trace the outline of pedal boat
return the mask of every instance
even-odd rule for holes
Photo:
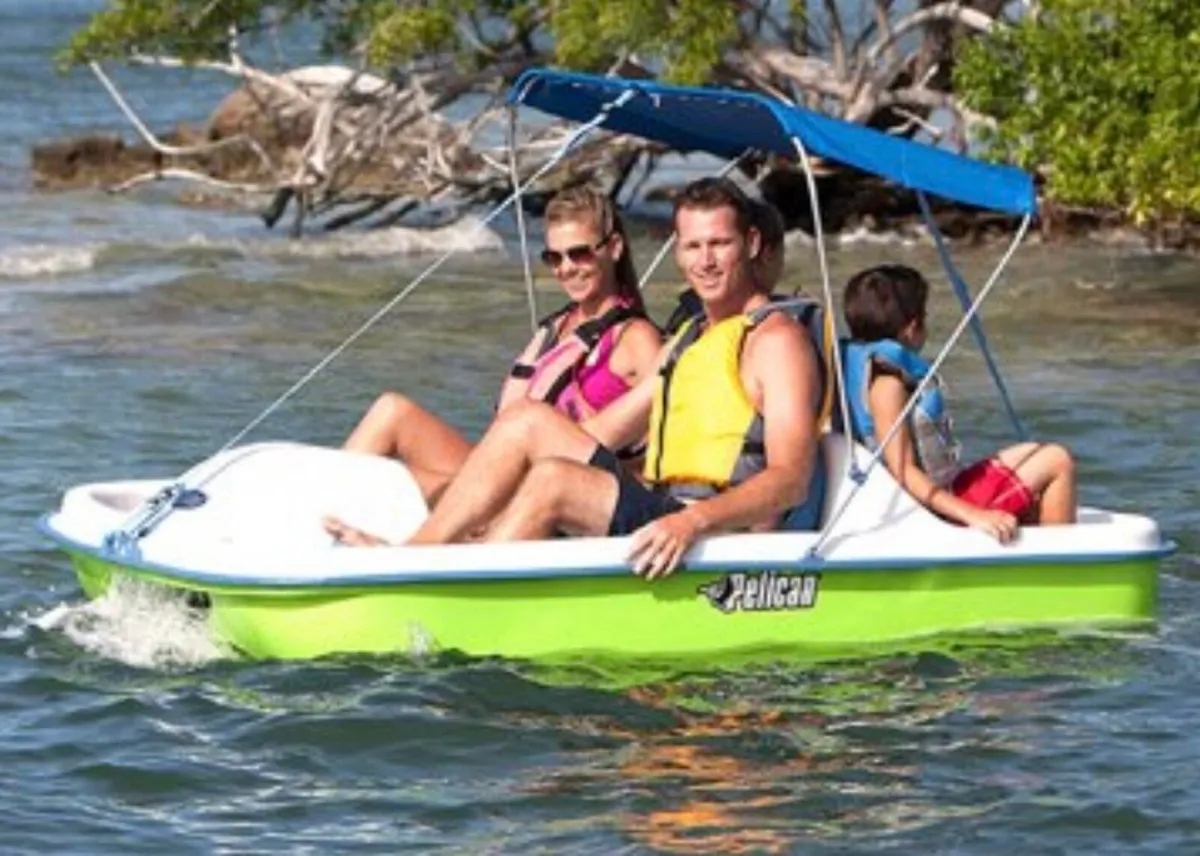
[[[649,583],[629,571],[627,538],[559,538],[537,542],[353,548],[332,543],[319,521],[330,514],[401,544],[428,512],[410,474],[395,461],[291,442],[229,445],[177,479],[87,484],[68,489],[58,510],[42,518],[42,530],[68,554],[86,595],[100,598],[129,579],[184,590],[206,605],[214,636],[253,658],[307,658],[333,654],[455,650],[469,655],[535,658],[598,654],[637,657],[704,657],[751,650],[833,651],[892,643],[932,634],[1019,628],[1143,626],[1155,620],[1159,564],[1174,547],[1148,517],[1082,507],[1076,525],[1022,529],[1016,542],[1003,547],[982,533],[944,522],[912,500],[868,451],[831,432],[822,441],[828,486],[821,531],[721,534],[705,538],[690,551],[680,572]],[[1004,260],[974,300],[965,291],[931,218],[927,222],[966,313],[933,368],[969,324],[993,369],[976,312],[1037,210],[1031,177],[1011,167],[988,164],[744,92],[702,89],[534,69],[514,83],[509,101],[583,124],[555,155],[483,223],[512,203],[578,141],[598,129],[638,135],[678,149],[735,158],[754,151],[799,158],[819,215],[810,156],[819,156],[885,177],[915,191],[927,213],[926,193],[1025,218]],[[828,313],[834,308],[817,215],[819,254]],[[998,374],[992,372],[1007,408],[1012,410]]]

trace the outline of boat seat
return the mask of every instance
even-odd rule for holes
[[[188,484],[200,484],[206,501],[196,508],[177,508],[161,522],[151,537],[158,543],[170,540],[269,545],[328,545],[333,542],[320,523],[328,514],[394,542],[403,542],[427,516],[428,508],[413,477],[401,463],[387,458],[326,447],[286,442],[267,442],[234,448],[211,458],[194,471]],[[94,490],[92,499],[113,508],[129,507],[129,502],[110,487]]]
[[[838,524],[837,531],[866,531],[886,524],[890,526],[899,522],[926,527],[945,527],[950,525],[924,507],[902,488],[881,461],[872,469],[865,482],[858,489]],[[826,430],[820,441],[826,476],[826,489],[820,525],[825,525],[854,491],[856,484],[847,474],[849,455],[853,453],[860,469],[864,471],[871,458],[870,453],[862,444],[851,442],[844,433]]]

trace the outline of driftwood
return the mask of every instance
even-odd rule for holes
[[[457,210],[506,197],[512,190],[511,167],[523,178],[532,174],[572,129],[553,123],[519,140],[515,154],[500,145],[508,115],[501,101],[504,88],[524,67],[549,60],[531,34],[545,24],[546,6],[528,28],[497,37],[468,14],[461,24],[481,60],[478,71],[464,73],[453,56],[429,56],[387,79],[339,66],[308,67],[275,75],[250,65],[239,55],[236,34],[231,34],[228,60],[193,62],[191,66],[230,76],[240,84],[200,129],[182,128],[158,138],[137,116],[99,65],[93,71],[143,142],[131,146],[110,135],[36,146],[33,156],[36,185],[48,188],[95,184],[119,193],[159,179],[182,179],[215,191],[260,195],[264,222],[271,227],[291,213],[291,230],[298,235],[308,223],[324,229],[388,224],[433,204]],[[713,70],[714,83],[757,91],[905,136],[919,135],[964,147],[971,127],[990,120],[961,103],[950,89],[955,39],[1000,27],[1005,0],[922,0],[898,14],[895,0],[874,0],[857,31],[848,30],[838,2],[823,0],[822,15],[808,15],[798,25],[778,2],[739,0],[744,37]],[[538,209],[550,192],[569,183],[591,182],[633,199],[649,179],[665,150],[646,141],[600,134],[591,138],[528,194],[527,205]],[[900,193],[885,204],[879,185],[826,166],[819,190],[831,231],[867,217],[883,226],[894,217],[910,217],[915,207]],[[788,164],[745,164],[792,225],[810,229],[805,190]],[[468,94],[483,98],[480,109],[466,121],[450,120],[445,110]],[[635,55],[618,56],[609,71],[626,76],[650,76]],[[176,67],[184,64],[174,57],[134,55],[129,61],[143,66]]]

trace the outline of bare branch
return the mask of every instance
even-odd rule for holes
[[[940,141],[944,135],[944,131],[928,122],[925,118],[909,110],[897,106],[893,111],[907,120],[905,124],[889,129],[888,133],[897,136],[908,136],[915,128],[919,128],[927,134],[935,141]]]
[[[203,154],[237,145],[248,147],[257,155],[265,168],[273,170],[274,164],[254,139],[240,134],[213,142],[190,146],[173,146],[161,142],[140,119],[121,94],[119,90],[103,70],[98,63],[92,62],[88,65],[112,98],[140,135],[151,147],[162,154],[180,156]]]
[[[178,58],[165,56],[154,56],[135,53],[128,60],[131,64],[138,65],[171,68],[195,68],[218,71],[272,88],[302,104],[313,107],[313,100],[301,87],[290,81],[286,75],[271,75],[239,62],[226,63],[210,60],[184,61]]]
[[[165,168],[160,170],[148,171],[107,189],[111,193],[116,194],[125,192],[139,185],[166,179],[172,179],[190,181],[228,191],[265,194],[273,192],[276,188],[266,185],[232,182],[216,179],[195,171],[181,168]]]
[[[957,23],[979,32],[990,33],[995,25],[995,18],[977,10],[965,6],[958,0],[941,3],[914,12],[897,22],[890,32],[883,35],[879,41],[868,50],[867,63],[872,66],[903,36],[916,28],[938,21]]]
[[[849,84],[831,65],[828,61],[813,57],[799,56],[786,49],[768,45],[759,45],[744,54],[741,62],[732,60],[734,67],[745,73],[767,77],[772,73],[782,76],[801,88],[843,100],[847,99],[851,93]]]
[[[898,57],[895,47],[895,38],[892,33],[891,20],[891,12],[892,0],[873,0],[875,26],[882,37],[882,43],[886,45],[884,53],[889,63],[897,63]]]
[[[829,27],[831,39],[830,50],[834,68],[839,77],[844,79],[847,74],[846,42],[839,9],[836,0],[824,0],[825,9],[829,20]]]
[[[929,109],[947,109],[960,117],[970,126],[995,127],[995,119],[972,110],[960,100],[951,94],[922,87],[908,87],[890,91],[882,94],[877,101],[877,108],[894,107],[917,107]]]

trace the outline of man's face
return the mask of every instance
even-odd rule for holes
[[[725,299],[750,286],[748,275],[748,261],[758,250],[758,233],[754,230],[744,237],[739,231],[736,211],[731,207],[724,206],[710,209],[683,207],[676,214],[677,241],[675,255],[679,268],[698,295],[706,304]]]

